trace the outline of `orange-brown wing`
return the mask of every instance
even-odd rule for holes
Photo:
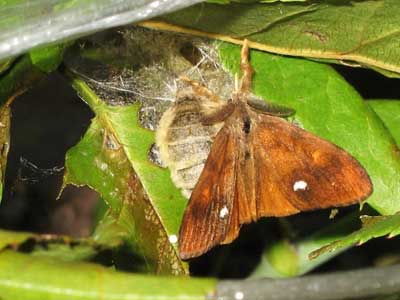
[[[300,211],[289,201],[289,199],[279,191],[280,178],[276,175],[270,163],[275,158],[271,157],[260,157],[259,149],[263,141],[256,138],[253,126],[248,135],[242,133],[240,142],[237,148],[238,156],[236,187],[236,195],[234,204],[238,209],[239,225],[257,220],[262,216],[284,216],[294,214]],[[230,242],[228,239],[224,242]],[[262,210],[263,214],[259,213]]]
[[[372,192],[372,184],[368,175],[358,161],[342,149],[277,117],[258,115],[252,134],[252,141],[257,179],[255,184],[257,213],[257,217],[289,215],[299,211],[304,211],[330,207],[344,206],[358,202],[369,196]]]
[[[234,134],[232,126],[225,125],[217,135],[214,141],[209,155],[199,179],[192,193],[187,207],[183,217],[179,235],[179,252],[182,259],[198,256],[204,253],[214,246],[222,243],[227,237],[232,240],[238,235],[239,229],[237,210],[234,206],[234,200],[236,196],[236,182],[237,152],[236,150],[238,142],[237,135]]]

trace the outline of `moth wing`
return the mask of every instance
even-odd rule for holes
[[[362,201],[372,193],[372,184],[367,173],[357,160],[344,150],[329,142],[318,137],[279,118],[265,115],[260,115],[253,132],[254,159],[256,163],[256,173],[259,180],[256,184],[257,217],[268,216],[279,216],[292,214],[293,209],[301,211],[343,206]],[[287,213],[283,210],[277,213],[276,206],[283,205],[277,203],[284,203],[287,207]]]
[[[237,237],[240,228],[237,209],[234,203],[237,197],[236,184],[237,153],[236,149],[238,144],[237,136],[234,134],[232,126],[225,125],[217,135],[214,141],[209,155],[199,179],[192,193],[187,207],[184,214],[179,235],[179,250],[181,259],[185,259],[203,254],[211,248],[219,244],[223,243],[226,239],[230,241]]]
[[[271,161],[261,161],[266,159],[266,156],[259,154],[264,152],[260,148],[264,142],[258,138],[255,138],[253,131],[250,131],[250,139],[240,144],[238,148],[239,157],[238,162],[237,171],[236,190],[238,195],[235,199],[235,204],[238,208],[239,224],[249,223],[258,219],[263,216],[286,216],[300,212],[280,190],[280,180],[279,176],[275,176],[274,172],[273,157],[267,158]]]

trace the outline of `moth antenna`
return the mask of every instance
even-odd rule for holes
[[[215,102],[219,102],[222,101],[218,96],[201,84],[199,82],[192,80],[186,76],[180,76],[180,80],[190,85],[195,92],[200,95],[208,98]]]
[[[243,44],[241,52],[241,66],[242,74],[241,86],[240,90],[246,93],[250,91],[254,70],[249,62],[249,52],[248,41],[246,38],[243,42]]]

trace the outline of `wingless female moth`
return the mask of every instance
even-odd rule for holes
[[[181,259],[188,259],[201,255],[216,245],[230,243],[238,236],[241,225],[269,216],[279,217],[291,215],[304,211],[349,205],[364,200],[372,193],[373,188],[368,174],[356,159],[342,149],[294,125],[280,117],[290,115],[292,110],[283,111],[254,98],[250,91],[253,69],[248,60],[249,52],[248,43],[245,39],[241,53],[241,62],[242,78],[235,88],[229,101],[223,101],[206,88],[187,78],[183,78],[199,96],[199,103],[203,98],[208,100],[197,104],[203,112],[201,121],[204,125],[221,124],[213,128],[215,137],[201,174],[192,192],[184,214],[179,234],[179,251]]]

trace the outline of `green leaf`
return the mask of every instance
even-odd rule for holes
[[[0,251],[4,251],[8,247],[15,249],[23,248],[25,244],[28,246],[29,252],[32,256],[43,257],[53,257],[63,261],[75,261],[88,260],[97,254],[102,250],[106,248],[102,245],[97,243],[90,239],[72,239],[68,237],[46,234],[38,234],[27,232],[17,232],[4,230],[0,230]]]
[[[262,262],[258,266],[252,275],[255,277],[286,277],[298,275],[298,254],[295,248],[288,240],[282,240],[281,242],[275,243],[268,248],[263,257]],[[273,274],[269,274],[270,271]],[[265,269],[268,268],[268,271]]]
[[[43,72],[49,73],[57,69],[62,61],[65,47],[64,43],[60,45],[56,45],[32,50],[29,53],[29,55],[33,65]]]
[[[132,220],[126,225],[119,221],[119,217],[115,216],[112,209],[109,209],[103,217],[99,221],[91,237],[97,242],[108,246],[114,248],[122,244],[126,241],[130,243],[131,247],[135,247],[134,240],[134,231],[130,230],[129,226],[133,226]]]
[[[326,253],[334,251],[341,248],[356,245],[360,245],[370,240],[370,239],[384,236],[388,236],[390,238],[400,234],[400,213],[388,216],[381,216],[375,217],[365,216],[361,218],[363,223],[363,227],[359,230],[353,233],[342,239],[333,242],[319,249],[314,251],[309,254],[310,259],[316,258],[320,255]]]
[[[45,240],[34,247],[31,252],[32,257],[44,257],[53,258],[58,261],[69,262],[89,261],[97,256],[104,248],[96,244],[91,240],[70,241],[66,240],[55,239],[54,241],[49,241]]]
[[[274,53],[295,56],[334,60],[339,63],[345,61],[352,62],[376,69],[393,76],[399,76],[400,72],[398,38],[400,31],[400,7],[397,0],[341,1],[330,0],[317,2],[304,3],[244,4],[223,5],[202,3],[165,16],[153,22],[143,22],[142,24],[149,27],[190,33],[237,43],[244,38],[250,39],[250,47]]]
[[[3,188],[5,177],[8,153],[10,148],[10,126],[11,122],[10,117],[11,119],[10,105],[4,105],[0,110],[0,202],[3,194]]]
[[[35,235],[34,234],[25,232],[16,232],[4,230],[0,230],[0,251],[4,249],[6,247],[10,246],[14,248],[18,246],[22,243],[26,241],[27,239],[31,238]]]
[[[326,253],[310,261],[309,257],[309,253],[329,243],[345,237],[358,228],[359,226],[358,214],[351,214],[340,219],[327,220],[325,227],[315,232],[310,234],[306,237],[295,241],[291,241],[286,239],[280,240],[267,244],[267,248],[265,249],[260,263],[251,275],[252,278],[257,278],[272,277],[276,278],[302,275],[314,269],[346,249],[347,248],[336,249],[336,253]]]
[[[378,117],[363,100],[360,96],[340,75],[327,65],[306,60],[273,55],[258,51],[251,51],[251,59],[255,72],[253,91],[257,94],[273,103],[281,104],[296,110],[295,118],[305,129],[338,145],[356,157],[367,170],[374,185],[374,192],[367,202],[382,214],[392,214],[400,210],[399,196],[400,192],[400,156],[396,155],[394,151],[397,147]],[[227,44],[221,44],[221,55],[226,67],[234,73],[239,73],[240,47]]]
[[[395,140],[398,146],[400,146],[400,101],[398,100],[369,100],[368,103],[372,108],[378,115],[382,120],[387,128],[390,132]]]
[[[14,60],[12,59],[7,59],[0,61],[0,75],[8,69]]]
[[[45,74],[33,66],[29,56],[25,55],[13,64],[12,66],[4,76],[0,77],[0,105],[3,105],[7,103],[7,101],[9,105],[16,97],[24,92],[40,79],[43,79]]]
[[[145,258],[151,271],[166,274],[186,272],[187,265],[180,260],[177,253],[177,244],[169,241],[170,237],[178,234],[181,217],[187,202],[171,181],[169,171],[161,168],[149,161],[148,152],[154,140],[154,133],[139,126],[138,119],[138,105],[114,106],[108,105],[96,96],[84,82],[75,77],[73,85],[80,95],[88,104],[96,115],[90,127],[79,144],[68,151],[66,159],[66,172],[64,180],[64,184],[88,185],[97,191],[110,207],[108,218],[104,223],[108,229],[97,230],[96,237],[100,240],[110,241],[110,232],[117,232],[123,238],[128,239],[129,244]]]
[[[114,300],[145,299],[163,299],[167,300],[180,299],[203,300],[215,287],[215,281],[208,279],[195,279],[183,277],[169,277],[137,275],[120,272],[94,264],[82,263],[60,262],[50,258],[33,257],[8,250],[0,253],[0,287],[2,300],[28,299],[33,300],[48,300],[52,299],[63,300],[110,299]]]

